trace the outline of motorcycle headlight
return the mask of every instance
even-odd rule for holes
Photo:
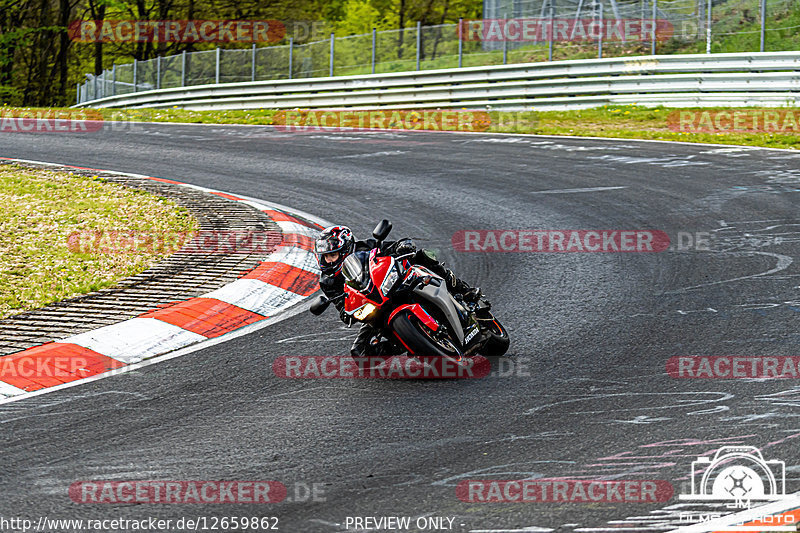
[[[357,320],[362,321],[366,320],[374,313],[377,308],[376,306],[370,303],[366,303],[361,307],[354,312],[354,316]]]
[[[380,289],[382,294],[385,296],[389,293],[396,283],[399,277],[397,269],[393,267],[384,280],[382,284]]]

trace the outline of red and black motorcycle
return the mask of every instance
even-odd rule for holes
[[[448,290],[444,279],[422,266],[413,264],[408,260],[414,253],[396,256],[392,255],[394,246],[383,246],[392,226],[389,221],[383,220],[372,233],[378,244],[367,255],[353,253],[344,260],[342,271],[345,281],[344,296],[344,310],[353,320],[369,324],[381,332],[382,337],[394,343],[400,353],[404,351],[411,357],[444,357],[460,362],[464,357],[476,354],[488,356],[501,356],[509,349],[510,340],[507,331],[493,315],[489,301],[482,297],[477,302],[466,302],[459,296],[454,297]],[[332,301],[323,295],[311,307],[311,312],[320,315]]]

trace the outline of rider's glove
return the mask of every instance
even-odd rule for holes
[[[352,325],[353,319],[352,317],[345,312],[344,307],[341,308],[339,315],[340,313],[340,318],[342,322],[346,324],[348,326]]]
[[[403,255],[416,252],[416,247],[411,239],[405,239],[398,242],[395,248],[397,255]]]

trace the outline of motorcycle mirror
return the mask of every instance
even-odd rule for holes
[[[331,303],[329,299],[324,296],[319,296],[311,306],[310,308],[310,312],[315,315],[319,315],[323,313]]]
[[[392,224],[389,220],[383,219],[375,228],[373,231],[373,236],[377,241],[381,242],[386,239],[392,228]]]

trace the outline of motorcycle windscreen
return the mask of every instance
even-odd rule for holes
[[[346,284],[357,290],[361,290],[365,288],[366,273],[363,265],[361,261],[355,254],[350,254],[345,260],[343,264],[342,271]]]

